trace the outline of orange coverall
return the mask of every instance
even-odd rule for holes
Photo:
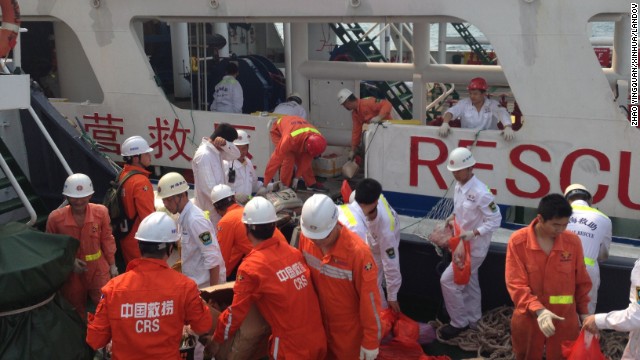
[[[356,109],[352,111],[352,134],[351,147],[356,147],[360,144],[362,133],[363,124],[369,123],[372,118],[378,115],[382,116],[384,120],[390,120],[391,118],[392,105],[387,99],[377,99],[373,97],[368,97],[366,98],[358,99],[358,101]]]
[[[218,223],[217,230],[217,237],[224,262],[227,270],[227,274],[231,274],[246,255],[253,250],[253,246],[247,236],[245,225],[242,221],[243,206],[236,204],[232,204],[227,210],[225,214]],[[286,240],[279,230],[276,227],[274,237],[278,237]]]
[[[580,332],[578,314],[588,314],[589,293],[591,286],[590,278],[586,270],[581,242],[579,238],[567,230],[557,236],[548,256],[537,243],[534,227],[537,222],[537,218],[528,226],[513,233],[508,243],[505,275],[507,288],[514,303],[515,308],[511,323],[512,340],[513,350],[517,359],[542,359],[544,349],[546,344],[546,356],[548,360],[562,359],[561,350],[561,343],[566,340],[575,340]],[[545,308],[561,317],[565,317],[565,321],[553,320],[556,332],[553,336],[546,338],[539,328],[535,311]]]
[[[133,225],[131,231],[120,242],[120,246],[124,259],[127,264],[132,260],[141,256],[137,241],[134,237],[142,220],[147,216],[155,211],[153,187],[149,179],[150,172],[141,167],[125,164],[119,179],[124,178],[129,171],[136,170],[143,173],[134,175],[125,182],[121,190],[122,204],[126,214],[131,219],[133,219]]]
[[[87,295],[96,305],[101,300],[100,288],[110,280],[109,266],[115,263],[114,255],[116,250],[115,242],[112,235],[109,216],[107,208],[102,205],[89,203],[87,207],[83,226],[79,226],[74,218],[69,205],[51,212],[46,225],[46,232],[72,236],[80,241],[80,246],[75,257],[86,262],[87,271],[80,274],[72,272],[62,288],[62,295],[76,310],[83,319],[86,315]]]
[[[293,116],[286,116],[281,118],[272,127],[271,132],[272,142],[278,140],[275,150],[266,166],[264,179],[264,183],[267,184],[272,180],[277,170],[280,169],[280,179],[284,185],[291,186],[294,165],[298,166],[297,167],[296,177],[302,176],[306,186],[310,186],[316,183],[315,177],[312,168],[312,163],[313,157],[306,151],[305,144],[307,138],[311,135],[320,133],[315,127],[299,117]]]
[[[301,253],[278,237],[273,237],[260,243],[251,251],[240,265],[234,288],[233,303],[219,317],[218,325],[213,337],[214,341],[221,343],[233,336],[244,320],[252,304],[255,304],[260,312],[271,327],[270,348],[270,359],[288,359],[323,360],[326,355],[326,339],[317,296],[312,283],[309,269],[305,264]]]
[[[358,360],[361,346],[367,349],[378,349],[381,338],[381,325],[379,316],[380,298],[377,281],[378,270],[369,247],[354,233],[343,226],[333,248],[325,255],[312,241],[300,234],[300,248],[311,271],[311,276],[317,292],[328,342],[328,352],[327,359]]]
[[[102,288],[103,297],[96,310],[95,316],[89,314],[86,342],[94,349],[104,347],[111,339],[113,360],[123,359],[128,360],[141,359],[180,360],[179,347],[184,325],[190,325],[192,330],[199,334],[207,332],[212,328],[212,318],[208,307],[200,297],[199,292],[194,281],[168,267],[165,260],[146,258],[132,260],[127,267],[127,272],[113,279]]]

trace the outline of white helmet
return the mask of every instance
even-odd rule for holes
[[[568,199],[572,196],[578,194],[584,195],[590,198],[591,198],[591,194],[585,186],[575,183],[577,184],[572,184],[565,189],[564,195],[566,199]]]
[[[166,243],[175,242],[179,239],[179,235],[176,222],[165,212],[153,212],[142,220],[136,233],[135,238],[140,241],[159,243]]]
[[[338,220],[338,209],[331,199],[327,195],[321,194],[315,194],[305,202],[302,208],[300,223],[303,235],[313,240],[325,239],[334,228]]]
[[[275,208],[271,202],[265,198],[260,196],[255,196],[245,206],[243,211],[242,218],[243,223],[249,225],[256,225],[274,223],[278,220]]]
[[[121,150],[121,156],[133,156],[153,152],[153,148],[149,147],[149,146],[146,140],[140,136],[133,136],[128,138],[122,143]]]
[[[235,193],[228,185],[224,184],[219,184],[215,186],[214,187],[211,192],[211,200],[213,204],[217,203],[219,201],[224,199],[235,195]]]
[[[340,90],[337,95],[339,105],[342,105],[353,93],[351,90],[344,88]]]
[[[356,191],[357,190],[353,190],[350,195],[349,198],[349,203],[353,203],[355,201]]]
[[[73,174],[68,177],[65,182],[62,194],[69,197],[74,198],[83,198],[92,195],[94,191],[91,179],[85,174],[77,173],[78,174]]]
[[[447,169],[450,171],[456,171],[468,168],[476,164],[476,162],[472,154],[468,148],[460,147],[455,149],[450,153],[447,165]]]
[[[233,144],[237,146],[244,145],[249,145],[250,143],[250,138],[246,131],[242,130],[237,130],[238,137],[237,139],[233,141]]]
[[[175,195],[180,194],[189,190],[189,186],[187,182],[182,175],[176,172],[170,172],[161,177],[158,183],[157,192],[157,196],[161,199],[167,198]]]

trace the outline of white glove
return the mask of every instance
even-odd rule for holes
[[[349,161],[353,160],[355,156],[355,152],[354,150],[350,150],[348,155],[348,159]]]
[[[376,359],[379,352],[378,348],[370,350],[365,348],[361,346],[359,358],[359,360],[374,360]]]
[[[74,261],[73,271],[79,274],[87,271],[86,262],[76,258]]]
[[[294,178],[292,182],[291,187],[293,190],[297,190],[298,183],[299,179],[298,178]]]
[[[439,129],[439,135],[442,137],[447,137],[450,130],[450,127],[448,123],[447,122],[443,122]]]
[[[112,278],[118,276],[119,273],[117,267],[115,263],[111,265],[109,271]]]
[[[261,187],[257,190],[256,195],[257,196],[263,196],[268,192],[269,192],[268,188],[262,187]],[[269,185],[271,185],[270,183]]]
[[[460,237],[462,240],[466,240],[468,241],[474,238],[475,236],[475,234],[473,230],[469,231],[466,231],[461,234]]]
[[[378,115],[374,117],[370,120],[370,123],[377,124],[381,123],[385,120],[383,120],[383,116],[379,115]]]
[[[553,324],[553,320],[559,320],[563,321],[564,318],[558,316],[552,312],[544,308],[537,317],[538,324],[540,329],[546,337],[554,336],[555,331],[555,327]]]
[[[282,189],[285,186],[279,181],[276,182],[267,184],[267,188],[266,186],[267,192],[276,192]]]
[[[244,205],[245,204],[249,201],[250,197],[250,195],[242,193],[236,193],[235,196],[236,203],[237,202]]]
[[[502,135],[505,141],[510,141],[514,139],[515,137],[515,133],[512,128],[511,126],[506,126],[502,132]]]

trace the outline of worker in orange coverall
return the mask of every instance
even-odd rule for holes
[[[505,275],[507,288],[514,303],[515,308],[511,323],[512,345],[517,360],[542,359],[544,351],[548,360],[562,359],[561,350],[561,343],[566,340],[575,340],[580,332],[579,316],[582,321],[588,316],[589,293],[591,286],[591,281],[585,265],[581,241],[575,234],[566,230],[572,211],[570,204],[559,194],[550,194],[541,199],[538,208],[538,215],[529,226],[513,233],[508,243]]]
[[[135,236],[139,241],[142,257],[129,262],[126,273],[113,279],[102,288],[103,297],[96,309],[95,315],[89,314],[86,342],[94,349],[99,349],[112,342],[112,360],[123,360],[151,359],[158,360],[181,360],[179,349],[183,333],[184,325],[190,325],[192,331],[198,334],[210,332],[212,325],[212,317],[208,307],[201,298],[196,283],[184,275],[170,268],[166,262],[172,251],[179,236],[176,222],[164,212],[154,212],[142,221]]]
[[[231,339],[244,320],[253,303],[271,327],[272,333],[270,339],[270,359],[288,359],[323,360],[326,355],[326,340],[317,296],[312,283],[309,269],[305,264],[301,253],[275,234],[277,218],[275,208],[268,200],[262,197],[255,197],[245,206],[242,219],[249,238],[254,247],[241,264],[234,287],[234,295],[232,304],[220,316],[213,339],[216,344]]]
[[[378,355],[381,332],[379,313],[381,306],[377,280],[378,270],[369,247],[354,233],[338,222],[338,209],[328,196],[321,194],[315,194],[306,201],[302,209],[301,224],[300,248],[311,271],[311,276],[319,298],[328,344],[328,359],[353,360],[374,360]]]
[[[86,175],[78,173],[72,175],[67,178],[64,185],[63,193],[70,205],[55,210],[49,215],[45,232],[72,236],[80,241],[80,246],[77,252],[73,271],[62,288],[62,295],[76,310],[83,319],[86,315],[87,296],[97,305],[100,299],[100,288],[106,284],[110,278],[118,275],[115,259],[116,246],[112,235],[109,216],[107,208],[103,205],[88,203],[94,191],[90,178]]]
[[[153,150],[148,144],[145,139],[139,136],[132,136],[124,141],[121,147],[121,154],[125,163],[123,170],[120,175],[119,179],[121,180],[131,171],[141,172],[132,176],[123,183],[121,193],[121,203],[129,220],[124,220],[120,227],[129,233],[120,241],[120,248],[126,265],[132,260],[141,256],[137,241],[134,236],[142,220],[147,216],[155,211],[153,186],[149,180],[150,172],[145,169],[151,165],[151,153]]]
[[[361,141],[363,124],[378,123],[391,119],[392,104],[387,100],[370,97],[359,99],[355,96],[351,90],[345,88],[338,92],[338,100],[339,104],[352,113],[352,131],[351,150],[349,154],[349,160],[353,159]]]
[[[276,171],[280,170],[280,179],[285,186],[291,187],[293,176],[294,165],[297,166],[296,178],[303,177],[306,187],[314,189],[323,189],[322,184],[317,183],[312,168],[312,159],[319,156],[325,151],[327,145],[326,140],[317,129],[302,118],[294,116],[286,116],[281,118],[272,126],[271,133],[272,140],[276,146],[275,150],[266,166],[264,180],[264,184],[269,184],[275,175]]]

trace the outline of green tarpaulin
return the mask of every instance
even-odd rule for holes
[[[75,311],[57,293],[71,271],[79,242],[72,237],[42,233],[23,224],[10,223],[0,226],[0,359],[92,359],[92,352],[85,342],[86,327]]]

